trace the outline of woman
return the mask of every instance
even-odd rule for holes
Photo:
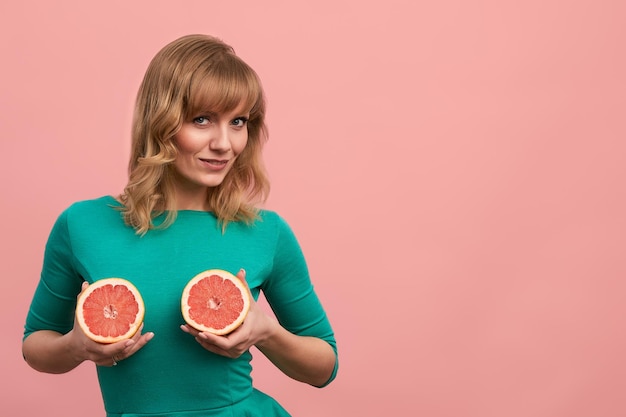
[[[265,137],[265,103],[262,88],[255,72],[222,41],[202,34],[182,37],[163,48],[150,63],[138,94],[133,124],[129,179],[122,195],[74,203],[58,217],[46,246],[42,274],[27,317],[23,345],[24,358],[35,370],[51,373],[66,373],[85,361],[95,362],[107,416],[289,416],[277,402],[252,387],[249,347],[255,346],[289,377],[320,388],[333,380],[337,370],[337,351],[333,331],[312,286],[302,252],[289,226],[274,212],[257,209],[255,205],[264,200],[270,187],[262,166],[261,150]],[[278,320],[268,315],[253,302],[244,324],[226,337],[200,332],[181,324],[180,297],[185,283],[199,272],[212,268],[239,271],[238,275],[249,287],[256,301],[262,290]],[[95,280],[116,276],[130,280],[139,290],[147,307],[143,329],[130,339],[108,345],[92,342],[74,322],[75,297]]]

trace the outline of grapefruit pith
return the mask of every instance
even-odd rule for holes
[[[132,337],[142,324],[145,312],[145,308],[142,297],[136,287],[127,280],[119,278],[104,278],[91,284],[78,296],[76,311],[77,323],[89,338],[99,343],[112,343]]]
[[[230,333],[242,324],[248,312],[251,302],[250,294],[246,286],[239,278],[227,271],[219,269],[211,269],[198,274],[189,281],[185,287],[181,299],[181,307],[183,318],[188,325],[199,331],[208,332],[218,335],[224,335]]]

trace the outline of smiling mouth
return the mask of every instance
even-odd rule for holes
[[[228,162],[228,160],[222,160],[210,159],[206,159],[200,158],[201,161],[212,165],[226,165]]]

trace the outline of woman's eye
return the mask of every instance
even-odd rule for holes
[[[201,125],[205,125],[209,123],[209,119],[208,118],[204,116],[200,116],[193,119],[193,122],[196,124]]]
[[[232,124],[236,127],[244,127],[246,124],[248,120],[247,118],[243,117],[238,117],[232,121]]]

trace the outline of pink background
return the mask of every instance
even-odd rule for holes
[[[221,36],[260,73],[268,95],[270,140],[265,153],[274,188],[267,206],[281,213],[292,224],[306,253],[316,286],[335,327],[341,356],[338,379],[322,391],[288,380],[256,354],[254,377],[258,386],[281,401],[296,416],[322,416],[543,417],[626,416],[625,310],[626,178],[626,8],[623,1],[493,1],[321,1],[311,2],[263,1],[115,1],[45,1],[3,2],[0,6],[0,135],[2,140],[0,231],[0,327],[5,331],[0,350],[0,366],[5,386],[0,392],[0,416],[103,416],[94,368],[86,364],[66,375],[40,375],[22,362],[20,348],[24,317],[39,274],[44,244],[55,217],[72,201],[120,192],[125,182],[131,110],[138,84],[151,57],[166,43],[183,34],[199,32]]]

